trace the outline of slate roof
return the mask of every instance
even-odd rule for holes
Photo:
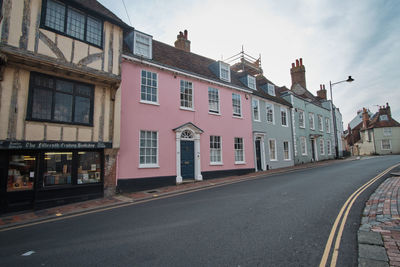
[[[104,19],[116,24],[125,29],[132,29],[134,28],[130,26],[121,20],[121,19],[108,9],[102,5],[102,4],[95,0],[70,0],[70,1],[75,3],[76,5],[81,7],[84,10],[92,11]]]
[[[272,82],[262,75],[257,75],[256,78],[257,90],[253,91],[253,94],[260,97],[282,104],[289,107],[292,107],[291,103],[290,103],[284,99],[279,96],[280,94],[278,90],[279,88]],[[268,84],[268,83],[273,84],[275,87],[275,92],[276,96],[272,96],[267,93],[262,89],[261,90],[261,86]]]
[[[376,128],[389,127],[400,127],[400,123],[395,120],[389,115],[388,116],[388,120],[380,120],[380,115],[388,115],[386,114],[379,114],[379,112],[377,112],[374,117],[370,120],[368,127],[368,129]]]

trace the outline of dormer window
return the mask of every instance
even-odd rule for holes
[[[152,57],[152,36],[136,31],[134,33],[134,47],[133,51],[135,55],[142,56],[151,59]]]
[[[231,81],[230,74],[230,68],[229,64],[227,64],[223,62],[219,62],[219,69],[220,79],[225,81],[229,82]]]
[[[268,82],[268,94],[272,96],[276,96],[275,91],[275,86],[273,84],[269,84]]]
[[[256,90],[256,81],[255,77],[248,75],[247,77],[248,87],[251,89]]]
[[[380,115],[380,121],[388,121],[388,116],[386,115]]]

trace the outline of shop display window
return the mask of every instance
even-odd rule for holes
[[[101,182],[101,164],[100,153],[98,152],[78,152],[78,171],[77,184],[97,183]]]
[[[72,184],[71,172],[72,166],[73,152],[45,152],[44,155],[44,175],[43,180],[44,186],[65,185]]]
[[[36,157],[29,155],[11,155],[9,158],[8,179],[7,182],[7,192],[20,191],[29,190],[33,190],[34,188],[35,169]]]

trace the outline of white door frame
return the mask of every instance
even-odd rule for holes
[[[181,140],[188,141],[194,141],[194,179],[198,181],[203,180],[201,173],[201,165],[200,142],[200,135],[203,131],[191,123],[187,123],[175,129],[174,129],[176,137],[176,183],[178,184],[182,183],[181,168]]]
[[[265,141],[264,143],[265,137],[265,133],[254,133],[254,140],[253,145],[254,149],[255,167],[256,171],[265,171],[266,169],[265,150]],[[256,140],[259,139],[261,148],[260,146],[261,162],[261,170],[257,170],[257,166],[256,151]]]

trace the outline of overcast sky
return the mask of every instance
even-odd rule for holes
[[[279,86],[291,86],[290,66],[298,58],[302,58],[306,69],[307,89],[315,94],[321,84],[325,84],[329,94],[329,81],[335,82],[345,80],[350,75],[354,78],[355,82],[338,84],[333,87],[333,99],[336,106],[340,108],[346,130],[348,123],[363,106],[375,113],[378,109],[377,105],[385,105],[387,101],[391,107],[393,117],[400,122],[400,0],[338,0],[334,1],[312,0],[284,0],[239,1],[199,0],[192,1],[174,0],[125,0],[132,26],[141,31],[152,35],[154,39],[173,45],[179,31],[188,30],[188,38],[191,42],[191,52],[217,60],[227,58],[240,52],[243,44],[246,53],[255,57],[261,56],[262,67],[266,77]],[[128,24],[129,22],[122,0],[98,0]]]

